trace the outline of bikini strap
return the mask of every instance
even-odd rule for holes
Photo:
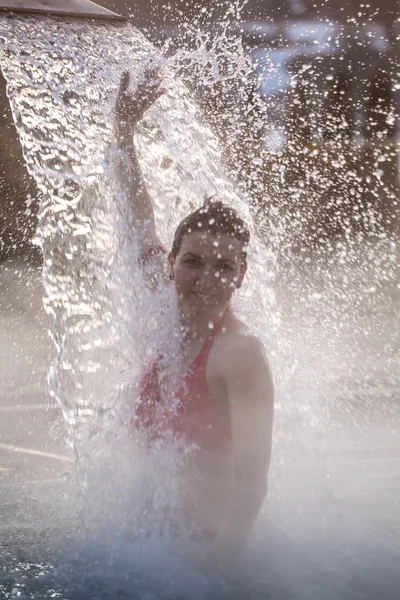
[[[217,336],[222,327],[229,309],[229,306],[220,318],[215,324],[209,335],[207,337],[199,353],[194,361],[192,365],[192,369],[200,366],[207,363],[208,356],[216,336]]]
[[[139,256],[138,263],[139,261],[139,265],[145,265],[148,261],[150,259],[155,256],[159,254],[167,254],[167,251],[165,247],[161,245],[157,244],[156,245],[150,246],[146,252],[142,252]]]

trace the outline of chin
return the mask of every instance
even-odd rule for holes
[[[197,297],[191,294],[189,294],[182,299],[181,305],[183,310],[188,313],[194,312],[198,313],[199,312],[206,312],[211,309],[216,305],[214,299],[210,299],[199,296]]]
[[[182,303],[182,309],[184,313],[188,316],[195,315],[204,315],[208,312],[214,313],[216,308],[223,307],[224,303],[219,300],[221,299],[213,298],[197,297],[190,294],[188,298],[187,296]]]

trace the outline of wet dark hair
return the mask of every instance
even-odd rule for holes
[[[247,261],[247,251],[250,239],[250,233],[246,224],[238,215],[236,210],[225,204],[221,201],[212,197],[207,200],[203,206],[196,211],[188,215],[178,226],[175,232],[171,254],[175,259],[180,251],[181,244],[185,235],[199,231],[205,231],[214,234],[226,234],[241,242],[243,247],[242,252],[242,265],[245,265]]]

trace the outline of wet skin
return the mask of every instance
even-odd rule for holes
[[[212,455],[201,449],[198,458],[201,481],[194,482],[192,493],[187,495],[189,511],[195,514],[200,526],[218,530],[201,570],[221,573],[234,564],[250,533],[266,493],[266,481],[271,449],[273,410],[273,383],[263,345],[255,335],[228,310],[221,330],[216,337],[207,362],[206,374],[209,391],[213,400],[221,404],[229,417],[232,435],[232,454],[228,457]],[[177,257],[169,256],[169,270],[174,280],[182,326],[182,354],[185,365],[190,366],[210,332],[209,322],[216,323],[229,307],[229,303],[236,288],[242,282],[246,269],[242,262],[242,243],[227,235],[195,231],[184,236]],[[123,75],[116,105],[116,130],[118,143],[125,155],[118,165],[120,179],[126,182],[126,193],[131,205],[140,251],[144,253],[161,244],[156,231],[153,206],[140,170],[133,141],[132,128],[161,94],[159,73],[150,67],[135,93],[129,92],[129,74]],[[163,257],[159,254],[157,258],[152,259],[154,268],[148,279],[144,268],[144,283],[152,290],[164,279]]]
[[[170,273],[174,279],[180,312],[183,319],[189,321],[191,330],[200,330],[211,321],[215,323],[227,308],[236,288],[241,285],[247,268],[242,261],[243,246],[240,241],[227,234],[216,234],[209,232],[199,231],[187,234],[183,238],[179,252],[175,259],[169,255]]]
[[[196,456],[196,466],[199,477],[193,477],[193,473],[188,473],[188,488],[185,500],[188,514],[203,531],[218,533],[209,561],[231,561],[230,548],[240,547],[249,534],[249,528],[258,512],[257,507],[264,497],[270,450],[273,394],[271,374],[262,344],[234,314],[229,308],[229,303],[236,289],[244,279],[246,267],[243,263],[243,244],[229,235],[198,231],[185,235],[176,259],[169,255],[170,273],[173,277],[181,317],[188,330],[188,335],[182,342],[182,353],[186,367],[192,363],[200,350],[209,331],[209,322],[216,323],[225,312],[224,326],[216,337],[207,362],[206,375],[209,392],[213,401],[219,404],[231,422],[233,437],[233,452],[228,454],[213,454],[204,449],[199,449]],[[238,491],[236,484],[238,472],[245,485]],[[227,508],[232,505],[233,516],[227,517]]]
[[[184,235],[177,257],[168,256],[169,270],[177,296],[181,323],[181,359],[182,373],[193,363],[210,331],[210,321],[213,325],[224,315],[223,326],[215,338],[206,364],[206,377],[209,394],[214,402],[220,405],[229,420],[232,434],[232,451],[226,454],[213,453],[201,447],[196,453],[196,469],[189,469],[187,475],[187,487],[183,497],[187,516],[205,532],[214,532],[215,536],[203,567],[208,572],[224,573],[234,564],[251,532],[266,493],[266,481],[270,457],[273,415],[273,382],[262,342],[234,314],[228,305],[236,289],[242,283],[246,270],[243,260],[241,242],[227,235],[200,231]],[[174,379],[163,373],[162,381],[167,393]],[[158,255],[156,260],[160,281],[163,273],[163,255]]]

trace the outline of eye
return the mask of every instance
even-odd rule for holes
[[[189,259],[185,259],[184,262],[185,265],[193,266],[197,266],[201,264],[199,260],[194,258],[187,258]]]
[[[227,263],[221,263],[218,268],[224,271],[231,271],[235,270],[233,266],[231,264]]]

